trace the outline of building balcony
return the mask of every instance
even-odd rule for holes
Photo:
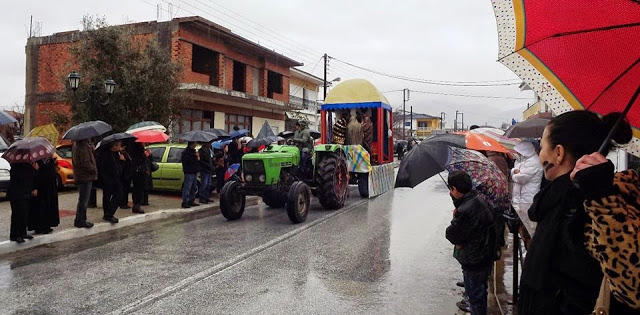
[[[304,99],[296,96],[290,95],[289,102],[289,106],[294,109],[316,111],[318,110],[320,105],[315,101],[307,99]]]
[[[244,92],[230,90],[211,85],[196,83],[181,83],[178,89],[191,91],[193,100],[232,106],[241,106],[263,110],[267,109],[284,111],[289,110],[289,104],[275,99],[254,95]]]

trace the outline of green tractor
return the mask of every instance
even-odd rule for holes
[[[312,154],[312,158],[302,158],[301,151],[297,146],[289,145],[274,145],[268,146],[263,152],[246,154],[242,158],[242,176],[240,181],[230,181],[225,184],[221,192],[220,206],[222,215],[228,220],[235,220],[242,217],[245,207],[245,199],[247,195],[261,196],[264,203],[273,208],[286,208],[289,219],[294,223],[300,223],[305,221],[309,210],[311,195],[317,196],[321,205],[326,209],[338,209],[343,207],[348,197],[348,188],[349,176],[346,158],[341,146],[333,144],[322,144],[315,147]]]

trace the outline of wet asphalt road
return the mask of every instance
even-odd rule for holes
[[[295,225],[290,223],[284,210],[268,208],[261,203],[247,209],[241,220],[229,222],[217,214],[171,220],[124,229],[112,233],[36,249],[0,259],[0,314],[67,314],[122,313],[153,314],[455,314],[462,290],[454,286],[461,277],[460,266],[451,256],[452,247],[444,237],[444,230],[449,223],[453,207],[444,183],[437,176],[412,190],[398,189],[374,199],[362,200],[353,189],[347,207],[338,211],[325,211],[314,201],[306,223]]]

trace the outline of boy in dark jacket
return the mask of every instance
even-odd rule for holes
[[[195,203],[195,197],[197,181],[197,174],[199,171],[199,159],[200,161],[199,153],[195,149],[197,142],[188,142],[187,148],[182,152],[181,159],[184,176],[184,180],[182,192],[182,208],[189,208],[192,206],[198,206],[200,205]]]
[[[491,236],[493,219],[492,214],[485,202],[478,195],[476,191],[472,189],[472,183],[469,175],[462,171],[457,171],[449,173],[448,182],[450,192],[456,208],[450,225],[446,230],[446,238],[455,245],[454,256],[462,266],[463,272],[465,292],[469,299],[469,306],[473,315],[483,315],[487,313],[487,284],[494,255],[493,251],[495,239]]]

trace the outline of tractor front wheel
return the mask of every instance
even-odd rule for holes
[[[241,183],[237,181],[228,181],[223,187],[221,192],[220,203],[220,207],[222,215],[228,220],[236,220],[240,218],[243,214],[245,207],[245,196],[241,189]]]
[[[359,173],[358,176],[357,181],[359,193],[362,198],[368,198],[369,196],[369,174],[367,173]]]
[[[304,182],[300,181],[295,181],[291,187],[288,194],[287,211],[288,216],[290,220],[294,223],[300,223],[306,220],[310,204],[310,189]]]
[[[318,165],[316,177],[318,193],[318,197],[321,204],[325,209],[339,209],[344,206],[348,196],[348,188],[349,178],[347,170],[346,160],[344,156],[340,154],[332,154],[326,156],[321,159]]]

